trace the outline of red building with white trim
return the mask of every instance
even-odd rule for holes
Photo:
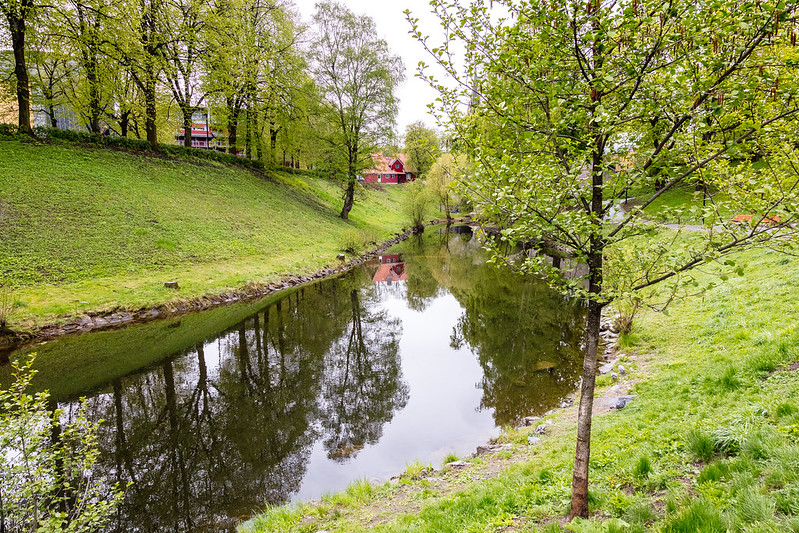
[[[383,154],[372,153],[371,156],[374,164],[374,168],[363,171],[365,183],[376,183],[399,184],[413,181],[417,178],[415,173],[408,171],[407,166],[408,155],[404,154],[397,154],[394,156],[387,156]]]

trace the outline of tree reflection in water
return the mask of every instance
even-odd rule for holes
[[[547,410],[572,390],[579,373],[580,311],[541,285],[488,266],[479,238],[469,233],[426,233],[399,246],[384,283],[371,283],[379,270],[358,269],[342,277],[303,287],[267,305],[245,320],[202,341],[201,321],[184,320],[180,331],[193,345],[137,374],[111,380],[107,387],[89,398],[90,417],[109,421],[101,426],[100,440],[106,476],[123,484],[132,483],[112,525],[115,531],[233,531],[235,524],[268,504],[283,503],[302,490],[304,476],[327,484],[332,466],[351,461],[354,469],[371,454],[358,454],[365,447],[377,443],[393,420],[404,431],[391,448],[424,441],[425,427],[394,416],[406,405],[411,412],[410,389],[402,374],[402,315],[417,325],[403,337],[416,340],[415,375],[433,383],[428,401],[447,402],[435,385],[435,379],[458,380],[458,371],[449,367],[436,374],[425,358],[452,355],[450,347],[467,347],[474,353],[480,368],[468,352],[454,354],[470,358],[472,377],[463,386],[473,399],[452,417],[472,425],[476,407],[492,411],[496,425],[510,424],[526,415]],[[476,378],[483,393],[478,407],[473,387]],[[446,317],[432,316],[432,309],[452,309]],[[493,429],[489,416],[479,419]],[[132,327],[125,347],[131,348]]]
[[[525,416],[542,413],[552,408],[565,396],[573,392],[580,375],[583,313],[580,307],[566,300],[542,282],[516,275],[487,263],[487,255],[481,251],[481,235],[467,230],[443,232],[425,236],[427,243],[415,242],[408,243],[413,249],[425,249],[425,254],[411,254],[407,259],[409,305],[424,308],[426,299],[434,298],[435,293],[428,288],[411,292],[411,287],[429,287],[429,280],[415,277],[431,275],[457,299],[464,310],[452,334],[452,346],[457,349],[466,344],[477,355],[484,372],[480,386],[484,392],[480,408],[493,409],[497,426],[516,425]]]
[[[362,446],[377,441],[384,426],[407,401],[408,388],[402,381],[398,351],[399,321],[388,318],[368,296],[373,289],[363,272],[300,289],[219,335],[158,364],[146,372],[111,382],[110,391],[89,399],[95,419],[106,418],[110,422],[101,426],[101,448],[114,451],[104,457],[107,476],[124,484],[131,482],[125,501],[115,517],[113,528],[118,531],[231,531],[239,520],[268,504],[284,503],[300,487],[314,442],[323,437],[331,457],[343,462]]]
[[[350,293],[351,314],[350,331],[348,337],[339,339],[328,353],[325,380],[323,386],[323,413],[322,422],[326,435],[324,442],[329,458],[339,462],[344,462],[353,457],[367,444],[376,443],[382,434],[383,425],[390,421],[395,411],[405,406],[408,398],[408,387],[401,379],[398,337],[402,327],[399,319],[389,317],[387,311],[371,312],[361,304],[358,290],[352,289]]]

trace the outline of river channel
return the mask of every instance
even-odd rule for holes
[[[314,499],[362,478],[384,482],[415,460],[438,467],[447,454],[465,456],[507,426],[555,407],[575,388],[581,368],[581,310],[542,284],[489,265],[478,234],[464,227],[449,232],[432,230],[397,245],[372,262],[342,275],[260,300],[122,329],[65,338],[37,346],[35,387],[49,389],[67,419],[75,414],[80,396],[85,397],[91,419],[104,420],[99,429],[102,474],[111,482],[130,483],[124,503],[114,517],[110,531],[227,531],[267,505]]]

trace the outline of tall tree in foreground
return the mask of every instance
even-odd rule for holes
[[[570,515],[587,517],[591,422],[601,310],[616,299],[675,295],[695,267],[731,266],[730,254],[751,248],[784,246],[793,241],[799,198],[798,107],[796,80],[796,2],[740,2],[732,0],[493,0],[433,0],[431,4],[445,29],[448,40],[435,49],[417,32],[436,63],[458,81],[453,88],[427,78],[440,91],[444,115],[458,140],[476,162],[475,174],[466,186],[485,217],[501,223],[505,241],[526,243],[534,249],[517,267],[546,277],[554,287],[587,303],[587,323]],[[708,193],[671,211],[670,219],[703,221],[705,231],[665,231],[644,219],[644,209],[669,190],[682,186],[695,187]],[[638,206],[612,224],[607,217],[620,197],[653,189]],[[567,275],[546,254],[568,259],[565,264],[583,266]],[[454,64],[454,47],[465,52],[465,65]],[[749,223],[732,222],[731,214],[752,215]],[[500,6],[510,17],[502,21],[490,8]]]
[[[392,55],[385,40],[378,38],[374,21],[369,17],[355,15],[341,4],[330,2],[318,3],[315,18],[318,34],[312,48],[312,71],[323,100],[321,115],[329,127],[321,129],[330,133],[322,137],[331,149],[331,162],[334,170],[345,179],[344,203],[340,216],[346,220],[353,205],[356,179],[360,171],[370,165],[369,152],[380,137],[393,129],[397,112],[397,101],[394,94],[395,88],[404,78],[404,68],[399,57]]]
[[[31,119],[31,95],[29,77],[26,59],[26,39],[28,35],[28,25],[34,16],[34,0],[3,0],[0,4],[0,10],[7,22],[11,38],[14,62],[14,73],[18,110],[18,125],[21,133],[32,134]]]

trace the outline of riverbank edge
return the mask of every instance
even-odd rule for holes
[[[54,339],[61,336],[113,329],[186,314],[255,299],[266,297],[287,289],[339,275],[365,263],[389,248],[405,240],[416,232],[412,229],[405,229],[375,247],[350,260],[333,267],[327,266],[313,272],[295,274],[270,282],[251,282],[242,287],[220,293],[211,293],[184,299],[174,299],[155,306],[131,310],[118,308],[109,312],[89,311],[77,318],[67,320],[63,323],[56,322],[65,317],[54,317],[52,321],[25,331],[18,331],[8,328],[0,331],[0,353],[8,354],[31,343]],[[424,225],[428,227],[446,223],[448,221],[435,219]],[[469,220],[450,220],[450,223],[465,223]]]

